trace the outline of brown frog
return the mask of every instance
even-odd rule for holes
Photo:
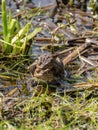
[[[33,76],[38,79],[43,80],[47,82],[58,81],[63,78],[64,78],[65,71],[64,70],[64,66],[61,60],[60,59],[59,57],[58,59],[58,54],[44,54],[42,55],[36,60],[35,61],[33,64],[28,67]]]

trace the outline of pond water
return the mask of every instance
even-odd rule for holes
[[[35,5],[39,7],[43,7],[47,5],[50,5],[55,3],[55,0],[32,0],[32,1]]]

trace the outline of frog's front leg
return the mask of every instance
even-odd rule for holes
[[[32,74],[33,75],[36,69],[37,61],[37,60],[33,63],[27,68]]]

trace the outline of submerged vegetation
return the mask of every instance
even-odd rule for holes
[[[97,5],[97,1],[93,0],[87,0],[81,1],[74,0],[66,1],[62,0],[60,1],[56,0],[56,3],[49,4],[47,0],[47,2],[41,6],[37,0],[37,5],[28,0],[28,2],[24,1],[18,1],[14,0],[10,2],[10,0],[2,0],[2,5],[1,16],[0,16],[2,20],[0,30],[0,130],[56,130],[54,129],[61,130],[97,130],[98,128],[98,18],[97,13],[98,9]],[[54,79],[51,83],[49,78]],[[52,78],[48,76],[56,76]],[[48,52],[49,56],[46,56]],[[60,71],[64,71],[64,73]]]

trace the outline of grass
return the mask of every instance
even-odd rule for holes
[[[3,53],[7,55],[28,55],[28,50],[29,52],[30,47],[33,42],[31,43],[30,42],[31,38],[33,40],[33,38],[37,33],[41,31],[41,27],[36,28],[38,27],[35,28],[35,29],[32,27],[32,24],[30,22],[28,23],[23,27],[23,26],[21,27],[19,22],[18,21],[18,20],[12,18],[12,14],[10,10],[9,16],[7,13],[6,6],[6,0],[2,0],[2,19],[3,35],[3,39],[4,40],[0,39],[0,43],[1,41],[3,45],[2,47]],[[30,28],[32,28],[34,29],[30,30]]]
[[[56,130],[54,129],[61,130],[69,130],[73,129],[82,130],[86,129],[89,130],[95,129],[97,130],[98,126],[98,113],[97,115],[98,107],[98,98],[89,98],[88,100],[86,99],[90,92],[86,91],[81,94],[77,93],[76,92],[76,97],[74,97],[74,98],[69,95],[66,95],[66,93],[63,97],[55,93],[54,93],[50,95],[46,92],[40,95],[31,97],[32,98],[26,99],[21,103],[16,105],[16,107],[12,110],[18,109],[18,112],[20,109],[21,113],[20,114],[15,116],[15,118],[11,119],[8,120],[10,121],[5,120],[0,123],[0,126],[4,128],[6,127],[7,128],[3,130],[7,130],[11,129],[16,130],[24,130],[22,129],[29,130],[42,130],[40,129],[47,130]],[[9,114],[11,114],[11,111],[9,111]],[[18,126],[17,128],[15,125],[15,124]]]

